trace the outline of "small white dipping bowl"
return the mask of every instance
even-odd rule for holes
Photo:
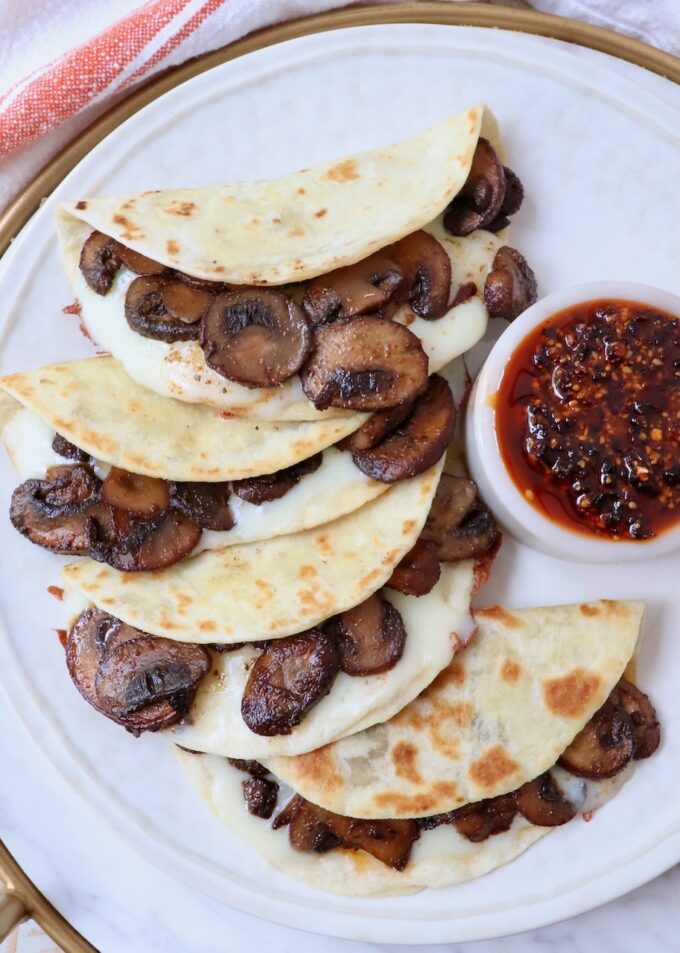
[[[666,554],[680,546],[680,522],[653,539],[635,542],[609,540],[586,532],[572,531],[552,521],[526,500],[505,467],[498,445],[495,426],[495,407],[496,397],[506,365],[520,342],[532,331],[558,312],[578,304],[600,299],[625,300],[660,309],[680,318],[680,297],[651,286],[629,282],[608,281],[582,284],[553,293],[535,303],[510,324],[491,350],[474,384],[468,405],[465,429],[466,449],[469,468],[483,498],[505,530],[522,542],[549,555],[574,561],[597,563],[641,560]]]

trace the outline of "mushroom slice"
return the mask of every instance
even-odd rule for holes
[[[467,515],[471,512],[478,498],[477,486],[472,480],[444,473],[441,477],[437,489],[423,532],[423,538],[438,546],[442,545],[450,531],[456,529]]]
[[[451,289],[451,262],[449,256],[439,242],[432,235],[420,230],[409,235],[390,247],[386,251],[397,263],[403,272],[410,306],[415,313],[426,320],[435,320],[442,317],[447,310]]]
[[[169,281],[161,290],[162,301],[168,312],[177,319],[189,325],[194,324],[199,321],[212,301],[214,296],[205,291],[188,285],[180,281]]]
[[[436,463],[445,452],[453,434],[456,415],[455,406],[449,385],[442,377],[433,374],[423,396],[417,400],[408,418],[396,429],[373,448],[353,452],[352,457],[355,464],[366,475],[382,482],[391,483],[418,475]]]
[[[98,511],[101,494],[101,482],[88,465],[80,464],[49,468],[46,480],[27,480],[13,491],[10,507],[10,520],[17,530],[35,544],[55,552],[73,555],[87,554],[93,531],[93,515]]]
[[[197,318],[190,323],[171,312],[165,302],[165,292],[168,287],[168,279],[162,275],[149,275],[136,278],[128,288],[125,300],[125,317],[130,327],[142,336],[171,343],[173,342],[198,338]]]
[[[504,198],[499,213],[495,219],[485,227],[487,230],[495,233],[506,227],[510,224],[510,216],[517,212],[521,206],[524,198],[524,189],[520,179],[509,167],[503,166],[506,182],[506,189]]]
[[[489,836],[503,832],[509,829],[517,813],[517,806],[514,793],[512,793],[466,805],[452,812],[451,817],[458,832],[467,839],[476,843],[486,840]]]
[[[89,555],[95,560],[106,563],[117,569],[128,572],[155,571],[166,568],[178,562],[190,554],[197,544],[201,535],[201,528],[182,513],[170,510],[150,519],[133,521],[124,510],[113,509],[111,515],[113,528],[98,520],[99,535],[90,544]]]
[[[254,760],[249,760],[230,758],[226,758],[232,766],[251,775],[251,777],[258,778],[263,778],[269,775],[268,769],[260,763]]]
[[[231,529],[234,524],[234,518],[229,505],[230,485],[226,482],[173,482],[169,483],[170,506],[183,514],[200,527],[207,530],[224,531]]]
[[[432,545],[439,560],[446,562],[453,562],[465,559],[476,559],[488,553],[498,541],[500,532],[492,513],[484,503],[478,499],[472,509],[458,525],[445,532],[440,523],[434,523],[434,528],[428,529],[427,523],[422,535]]]
[[[169,508],[170,502],[170,495],[167,482],[163,480],[133,473],[113,466],[102,483],[102,500],[107,504],[144,517],[152,517]]]
[[[504,166],[504,170],[506,182],[506,191],[500,209],[500,214],[504,216],[510,216],[519,211],[524,199],[524,187],[519,177],[511,168]]]
[[[182,283],[205,292],[213,297],[228,291],[240,290],[248,286],[241,286],[231,285],[225,282],[209,280],[197,277],[173,268],[172,275]]]
[[[237,496],[245,501],[254,505],[258,505],[278,499],[283,496],[299,482],[301,478],[314,472],[319,468],[322,462],[322,454],[319,453],[294,465],[274,473],[251,478],[246,478],[232,482],[232,489]]]
[[[57,433],[53,439],[52,444],[52,450],[59,455],[67,459],[82,463],[86,463],[90,462],[90,455],[65,438],[61,435]]]
[[[274,641],[256,660],[250,672],[241,703],[242,716],[249,729],[259,735],[270,736],[289,733],[315,704],[329,692],[338,671],[338,651],[333,639],[319,629],[311,629],[303,633]]]
[[[399,591],[407,595],[420,596],[429,593],[436,584],[440,576],[441,571],[439,561],[433,549],[429,543],[421,538],[403,558],[393,572],[386,584],[388,588]]]
[[[373,414],[355,431],[336,445],[340,450],[353,451],[370,449],[380,442],[384,437],[402,423],[409,415],[412,409],[413,404],[404,404],[404,405],[377,412]]]
[[[193,694],[200,680],[210,669],[210,655],[201,645],[181,643],[144,634],[140,638],[126,640],[105,653],[99,664],[95,679],[95,693],[100,707],[115,718],[127,717],[145,707],[180,696],[184,702],[188,694]]]
[[[138,735],[145,730],[159,730],[177,721],[182,713],[168,701],[157,702],[127,716],[117,717],[106,711],[101,705],[97,695],[95,685],[98,666],[109,647],[121,642],[144,637],[143,633],[94,607],[81,613],[71,629],[66,645],[66,659],[69,673],[75,685],[87,702],[98,711],[127,728],[131,733]]]
[[[167,272],[169,270],[164,265],[120,243],[116,243],[116,249],[118,257],[124,266],[138,275],[155,275]]]
[[[71,628],[67,639],[65,651],[67,667],[71,678],[78,690],[90,705],[101,711],[95,691],[95,680],[98,666],[103,654],[108,633],[115,627],[117,620],[112,616],[96,608],[90,608],[81,613]]]
[[[635,754],[635,734],[632,720],[627,712],[608,699],[576,737],[558,760],[558,764],[577,776],[596,779],[603,779],[612,777],[622,770]]]
[[[276,805],[279,787],[277,783],[270,779],[259,777],[254,777],[242,782],[242,788],[248,812],[253,815],[265,819],[270,818]]]
[[[403,870],[408,862],[413,844],[421,834],[416,820],[361,820],[338,815],[317,806],[298,796],[285,808],[288,818],[290,843],[295,849],[306,852],[323,853],[338,847],[354,850],[364,850],[382,863],[397,870]]]
[[[373,316],[361,316],[353,319],[341,320],[318,328],[314,334],[315,351],[302,370],[301,379],[304,392],[317,408],[322,410],[331,406],[364,411],[380,410],[410,403],[427,388],[428,359],[417,336],[404,326]]]
[[[464,185],[446,209],[444,217],[444,226],[452,235],[465,236],[478,229],[484,228],[493,222],[499,214],[506,192],[506,179],[504,169],[493,147],[487,139],[481,137],[478,141],[469,175]]]
[[[283,293],[261,288],[252,288],[221,295],[213,300],[203,318],[200,335],[200,341],[207,364],[222,376],[250,387],[270,387],[280,384],[298,372],[311,351],[312,337],[308,322],[300,307]]]
[[[535,779],[523,785],[515,792],[515,796],[518,810],[529,822],[538,826],[550,827],[559,826],[571,820],[578,813],[579,805],[567,799],[549,770]]]
[[[613,697],[615,704],[626,712],[632,721],[635,741],[635,749],[634,756],[636,760],[647,758],[655,752],[660,742],[660,727],[655,709],[647,695],[641,691],[637,686],[623,677],[619,682],[614,692]]]
[[[116,274],[121,265],[121,259],[119,253],[119,244],[113,239],[97,231],[93,231],[82,246],[79,261],[79,267],[88,286],[99,295],[106,295],[110,289]]]
[[[490,272],[487,276],[484,289],[484,300],[490,316],[512,321],[537,300],[537,285],[535,275],[525,259],[517,250],[507,246],[501,246],[495,255]]]
[[[379,311],[395,296],[403,282],[403,270],[390,254],[391,249],[386,249],[354,264],[339,269],[309,281],[302,302],[302,309],[314,328],[331,321]]]
[[[359,605],[332,618],[326,625],[326,632],[337,641],[339,653],[339,664],[342,671],[351,676],[367,676],[387,671],[395,666],[403,654],[407,634],[400,614],[396,608],[384,598],[380,592],[376,592]]]

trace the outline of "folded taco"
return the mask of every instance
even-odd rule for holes
[[[219,818],[283,872],[323,890],[360,896],[380,896],[450,885],[480,876],[513,859],[551,830],[583,814],[589,818],[629,779],[634,761],[651,756],[659,744],[660,730],[654,707],[646,695],[622,675],[637,641],[643,604],[598,602],[583,605],[509,611],[498,607],[476,614],[479,633],[427,690],[389,721],[299,757],[237,761],[178,749],[179,760]]]
[[[65,265],[91,336],[119,360],[133,379],[163,395],[216,407],[233,415],[283,420],[314,420],[356,411],[381,412],[404,406],[424,392],[429,377],[483,336],[488,314],[511,318],[536,296],[533,274],[520,254],[503,243],[509,216],[520,207],[523,192],[519,179],[504,163],[497,122],[479,105],[399,144],[326,163],[276,180],[83,199],[59,207],[58,228]]]

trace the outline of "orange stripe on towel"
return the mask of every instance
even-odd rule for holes
[[[206,18],[222,6],[225,0],[209,0],[188,20],[180,30],[166,41],[150,58],[147,62],[140,67],[120,86],[118,91],[126,88],[160,62],[185,39],[201,25]]]
[[[132,13],[89,41],[63,56],[47,67],[16,94],[0,112],[0,155],[4,155],[38,137],[75,114],[109,86],[126,66],[186,7],[188,0],[155,0]]]

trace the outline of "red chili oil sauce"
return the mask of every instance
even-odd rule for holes
[[[507,363],[495,402],[495,425],[499,448],[507,470],[526,499],[551,520],[567,528],[616,540],[642,540],[653,538],[680,520],[680,318],[642,303],[624,300],[599,300],[582,303],[555,314],[523,339]]]

